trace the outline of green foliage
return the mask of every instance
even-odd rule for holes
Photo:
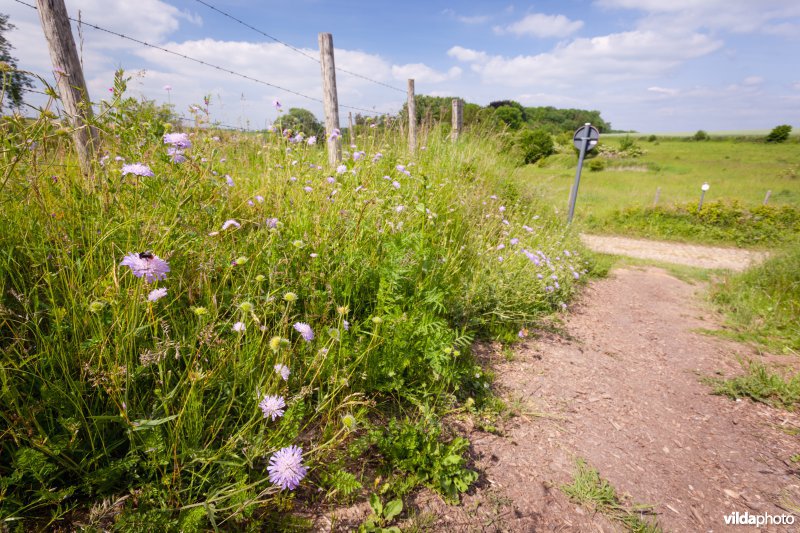
[[[600,157],[590,159],[587,165],[590,171],[597,172],[601,171],[605,169],[607,165],[607,160]]]
[[[33,81],[30,75],[17,69],[17,59],[11,55],[13,48],[6,35],[16,27],[9,22],[8,15],[0,13],[0,88],[0,112],[5,107],[18,108],[22,105],[24,92],[28,89],[33,88]]]
[[[290,108],[288,112],[280,115],[276,122],[278,123],[281,130],[290,129],[294,133],[303,132],[307,137],[311,136],[324,137],[324,126],[320,123],[312,112],[302,108]]]
[[[786,205],[782,206],[771,205],[748,208],[735,202],[705,202],[698,212],[697,203],[690,203],[676,206],[634,207],[617,211],[606,220],[605,227],[614,231],[654,238],[682,239],[724,244],[749,245],[765,245],[790,241],[800,230],[800,209]]]
[[[651,134],[647,139],[648,142],[656,142],[658,139],[657,135]]]
[[[710,137],[706,131],[702,130],[698,130],[693,136],[692,139],[695,141],[706,141],[710,140]]]
[[[367,518],[364,523],[360,525],[359,532],[372,533],[400,533],[401,530],[395,526],[388,527],[397,516],[402,512],[403,506],[402,500],[398,499],[392,500],[388,502],[384,505],[380,498],[376,493],[372,493],[369,501],[372,512]]]
[[[531,164],[554,153],[555,147],[552,136],[546,130],[542,129],[532,130],[526,129],[518,133],[514,141],[514,151],[522,164]]]
[[[724,395],[734,399],[745,397],[757,402],[763,403],[776,407],[791,410],[800,402],[800,373],[787,379],[776,373],[771,372],[765,365],[751,360],[745,374],[731,379],[725,379],[709,378],[704,381],[714,387],[714,394]]]
[[[740,338],[757,342],[776,351],[792,350],[796,352],[800,350],[800,323],[797,319],[800,313],[800,247],[792,242],[787,248],[776,253],[764,263],[741,273],[728,275],[712,289],[712,299],[726,314],[728,321],[727,325],[732,328]]]
[[[582,458],[577,461],[573,483],[561,486],[561,490],[572,500],[621,523],[629,531],[639,533],[656,533],[662,531],[661,527],[653,520],[643,516],[652,513],[652,506],[634,505],[632,509],[628,509],[620,500],[613,486],[606,480],[600,477],[599,472],[595,469],[590,467]]]
[[[495,117],[510,129],[513,130],[518,130],[523,124],[523,115],[519,108],[508,106],[501,106],[495,109]]]
[[[575,250],[576,239],[535,203],[523,199],[508,176],[514,171],[493,137],[466,134],[453,144],[442,127],[427,133],[426,148],[412,157],[390,119],[358,135],[367,157],[346,162],[352,170],[329,182],[324,149],[291,143],[282,134],[249,134],[214,130],[206,101],[195,107],[195,124],[180,124],[166,107],[126,98],[126,75],[117,73],[112,100],[102,105],[97,120],[103,157],[88,180],[79,173],[69,140],[54,116],[44,112],[36,119],[0,121],[0,228],[0,456],[10,458],[0,462],[0,517],[35,529],[36,521],[70,504],[79,516],[97,503],[131,493],[119,519],[131,529],[215,528],[215,523],[257,520],[283,520],[312,484],[334,497],[356,495],[360,482],[352,475],[322,465],[343,465],[344,446],[373,418],[383,419],[401,412],[435,423],[445,411],[470,398],[480,403],[492,379],[480,370],[469,351],[473,338],[531,325],[569,299],[589,265]],[[406,457],[407,476],[454,497],[475,479],[462,457],[467,441],[441,442],[419,433],[419,464]],[[274,452],[295,443],[303,446],[303,461],[310,471],[297,491],[280,490],[268,480],[267,464]],[[170,262],[167,279],[149,283],[119,264],[124,256],[149,251]],[[162,133],[185,132],[192,143],[182,164],[171,161]],[[284,416],[266,419],[258,405],[266,394],[284,397]],[[122,175],[123,161],[149,164],[155,176]],[[311,325],[316,338],[306,342],[292,326],[299,321]],[[286,382],[273,369],[279,362],[292,368]],[[147,298],[154,288],[167,288],[167,296],[154,302]],[[541,251],[530,259],[522,250]],[[221,229],[229,219],[240,225]],[[396,170],[403,163],[411,175]]]
[[[460,494],[467,491],[469,487],[479,477],[476,472],[467,468],[464,453],[469,448],[469,442],[465,439],[457,437],[446,443],[440,440],[441,430],[438,425],[424,421],[413,423],[407,419],[402,421],[393,418],[385,429],[373,429],[369,434],[369,441],[377,447],[391,469],[399,470],[409,476],[412,481],[407,485],[423,484],[442,495],[449,502],[458,503]]]
[[[771,143],[780,143],[784,142],[789,139],[790,134],[793,126],[787,125],[779,125],[772,129],[770,133],[766,136],[766,142]]]
[[[525,113],[526,121],[531,128],[541,128],[545,129],[551,133],[556,134],[563,132],[573,132],[584,125],[586,123],[590,123],[597,128],[602,133],[611,131],[611,124],[602,119],[599,111],[594,110],[570,109],[559,109],[549,106],[545,107],[525,107]]]

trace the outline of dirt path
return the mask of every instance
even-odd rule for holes
[[[789,458],[800,450],[797,434],[800,417],[759,404],[714,396],[700,378],[721,371],[727,376],[741,372],[735,355],[753,356],[750,350],[742,345],[694,332],[699,328],[717,328],[716,317],[696,298],[698,288],[655,268],[618,270],[589,286],[568,317],[561,334],[545,334],[527,341],[511,362],[489,348],[484,359],[495,371],[500,395],[526,415],[510,420],[501,436],[464,428],[470,434],[477,465],[483,473],[479,489],[466,496],[461,507],[446,506],[433,494],[423,492],[416,501],[419,510],[440,515],[434,531],[621,531],[621,527],[568,501],[558,486],[571,481],[576,458],[583,458],[632,502],[653,505],[664,531],[755,531],[755,527],[726,526],[722,516],[734,512],[783,514],[782,501],[800,502],[800,476]],[[763,530],[784,531],[777,526]]]
[[[581,239],[588,248],[597,252],[612,254],[705,268],[720,269],[743,270],[755,263],[763,261],[766,257],[767,253],[741,249],[701,246],[687,244],[608,236],[602,236],[582,234]]]

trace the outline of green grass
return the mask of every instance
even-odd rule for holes
[[[714,387],[714,394],[724,395],[733,399],[746,398],[775,407],[791,410],[800,402],[800,374],[787,378],[771,371],[762,363],[751,361],[747,367],[745,374],[729,379],[708,378],[704,381]]]
[[[777,352],[800,352],[800,268],[800,246],[794,245],[789,248],[777,251],[775,256],[760,265],[738,274],[729,274],[712,289],[711,299],[726,315],[726,325],[733,335],[740,340],[754,342]]]
[[[721,202],[726,203],[737,202],[745,208],[751,209],[761,205],[768,190],[772,191],[769,206],[788,206],[796,209],[800,204],[800,145],[794,137],[786,143],[777,144],[729,139],[701,142],[673,139],[663,139],[656,142],[647,142],[636,136],[636,145],[646,152],[637,158],[618,154],[597,156],[606,162],[606,169],[595,173],[584,167],[576,207],[575,222],[578,228],[609,233],[628,233],[680,240],[737,243],[736,239],[711,239],[685,231],[670,231],[670,224],[659,225],[646,232],[635,225],[624,226],[613,220],[626,210],[646,213],[652,207],[657,188],[661,188],[659,206],[666,207],[690,204],[696,206],[700,198],[700,187],[705,181],[711,185],[705,196],[705,203]],[[569,193],[574,181],[577,159],[570,148],[562,153],[548,158],[539,165],[531,165],[518,169],[514,176],[528,194],[554,206],[561,215],[565,216]],[[619,147],[624,138],[612,137],[600,141],[611,153]]]
[[[393,418],[435,427],[441,414],[468,402],[483,403],[490,380],[469,354],[473,338],[507,336],[562,308],[592,267],[580,254],[575,237],[540,204],[528,202],[508,176],[513,170],[490,137],[464,134],[455,145],[439,130],[424,134],[425,148],[411,158],[398,131],[383,126],[369,130],[359,139],[362,159],[346,153],[343,172],[328,167],[322,144],[292,143],[279,133],[248,134],[193,128],[187,163],[173,164],[161,137],[167,126],[137,101],[122,98],[123,80],[114,87],[119,100],[98,119],[105,158],[90,180],[79,175],[67,135],[47,115],[35,121],[0,121],[0,388],[0,519],[30,529],[93,527],[103,501],[121,502],[114,512],[118,527],[147,530],[257,527],[287,518],[298,502],[311,506],[373,484],[364,476],[381,468],[379,449],[390,459],[389,444],[409,437],[399,424],[371,442],[362,440]],[[427,483],[454,500],[474,478],[459,465],[466,445],[442,435],[425,441],[412,466],[414,483]],[[308,472],[296,490],[283,490],[268,478],[269,461],[280,448],[299,446]],[[128,254],[150,251],[171,266],[165,280],[148,283],[119,262]],[[282,396],[286,404],[283,416],[266,420],[257,404],[266,395]],[[123,175],[117,157],[150,165],[155,177]],[[293,325],[308,323],[316,337],[306,342]],[[155,287],[167,289],[164,299],[147,301]],[[292,369],[287,381],[274,371],[276,363]],[[241,225],[222,230],[223,222],[233,219]]]
[[[610,519],[619,522],[629,531],[639,533],[654,533],[662,531],[659,525],[651,518],[645,516],[652,513],[652,507],[641,505],[626,506],[622,503],[613,486],[606,480],[600,477],[599,472],[580,458],[577,462],[573,482],[562,486],[561,490],[573,501],[589,508],[606,516]]]

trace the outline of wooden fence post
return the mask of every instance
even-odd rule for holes
[[[415,153],[416,145],[416,128],[417,122],[415,102],[415,79],[408,79],[407,100],[408,123],[409,133],[408,140],[409,150],[412,155]]]
[[[339,119],[338,98],[336,86],[334,52],[332,33],[319,33],[318,38],[320,50],[323,85],[323,99],[329,164],[335,167],[341,160],[341,140],[340,135],[334,135],[335,131],[339,130]]]
[[[355,146],[356,142],[356,137],[354,127],[352,112],[349,112],[348,115],[349,132],[350,144]]]
[[[463,110],[462,101],[459,99],[453,99],[452,102],[452,139],[456,141],[463,128]]]
[[[89,123],[93,114],[90,100],[65,5],[63,0],[37,0],[37,4],[43,31],[47,41],[61,99],[71,127],[81,170],[85,176],[91,174],[91,165],[97,143],[97,133]]]

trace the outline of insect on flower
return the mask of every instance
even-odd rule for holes
[[[152,253],[148,251],[140,253],[130,253],[125,256],[119,266],[128,266],[131,270],[134,276],[141,278],[143,276],[148,283],[158,280],[166,279],[166,275],[170,270],[168,263]]]

